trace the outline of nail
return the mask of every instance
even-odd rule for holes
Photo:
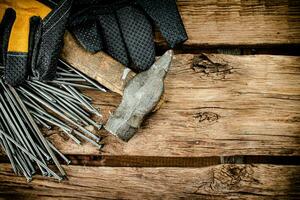
[[[64,160],[67,164],[68,165],[72,162],[62,154],[52,143],[48,141],[49,146]]]
[[[52,129],[52,127],[37,117],[34,117],[34,118],[36,121],[37,123],[37,121],[43,126],[47,129],[50,130]]]
[[[27,83],[29,84],[30,88],[34,90],[35,92],[48,101],[55,103],[56,103],[56,100],[54,99],[49,95],[45,92],[35,86],[35,85],[28,81]]]
[[[0,105],[0,109],[4,115],[4,116],[8,123],[7,124],[11,129],[13,133],[15,133],[18,139],[26,149],[30,148],[30,144],[28,147],[28,143],[25,143],[26,139],[23,138],[15,124],[16,123],[14,118],[11,113],[7,104],[3,97],[0,94],[0,99],[1,103]],[[13,118],[10,117],[12,116]]]
[[[43,163],[34,156],[24,148],[12,138],[5,133],[1,130],[0,129],[0,134],[1,134],[9,140],[20,149],[32,159],[40,165],[49,172],[56,178],[59,180],[62,180],[62,177],[58,176],[56,173],[49,168]]]
[[[32,84],[45,90],[50,92],[61,96],[69,99],[75,100],[75,98],[70,94],[66,92],[65,91],[50,85],[48,85],[42,82],[38,81],[37,82],[36,80],[31,83]],[[77,100],[76,102],[78,102]]]
[[[81,126],[72,120],[62,113],[57,109],[50,104],[40,98],[34,94],[30,92],[25,90],[24,88],[20,86],[20,90],[28,94],[29,95],[37,101],[45,106],[49,109],[51,110],[69,122],[73,125],[75,126],[85,133],[92,137],[98,141],[102,138],[96,136],[92,133]]]
[[[23,174],[27,181],[28,182],[29,182],[33,179],[32,178],[30,174],[31,173],[27,171],[26,166],[24,166],[24,163],[20,161],[18,157],[16,156],[15,155],[15,160],[19,167],[20,167]]]
[[[69,115],[72,119],[78,123],[79,123],[83,122],[81,118],[71,109],[66,105],[66,103],[59,100],[57,100],[57,103],[63,108],[62,110],[57,104],[53,106],[58,106],[59,109],[61,109],[61,111],[65,113],[67,113],[67,115]]]
[[[83,98],[79,92],[74,88],[70,86],[62,85],[60,85],[75,97],[81,102],[83,106],[91,112],[101,117],[102,117],[101,113],[98,112],[87,100]]]
[[[91,115],[91,114],[82,108],[77,104],[73,103],[72,101],[66,100],[66,102],[67,102],[71,105],[72,105],[73,108],[79,112],[87,116],[88,117],[92,116]]]
[[[18,159],[19,163],[19,165],[23,166],[24,171],[25,170],[29,177],[31,177],[32,173],[32,172],[31,168],[32,169],[34,170],[31,164],[31,161],[29,161],[29,158],[25,155],[24,154],[22,151],[18,151],[20,152],[17,152],[16,157]]]
[[[13,135],[11,130],[8,124],[9,124],[6,120],[6,119],[3,115],[1,111],[0,114],[2,121],[3,124],[1,124],[1,127],[3,131],[5,126],[6,131],[10,134],[8,135]],[[6,141],[5,137],[3,141],[5,141],[7,143],[9,148],[7,148],[11,151],[12,155],[15,154],[15,149],[14,149],[12,144],[10,143],[12,142]],[[1,102],[0,100],[0,104],[3,104]],[[4,105],[0,105],[2,106]]]
[[[67,105],[82,118],[83,118],[83,119],[87,124],[88,125],[92,125],[98,129],[99,131],[102,127],[102,124],[98,124],[94,121],[92,120],[84,114],[79,110],[72,105],[67,101],[63,102]]]
[[[77,82],[86,82],[86,80],[82,78],[66,78],[58,77],[53,80],[59,81],[63,81],[64,83],[64,81]]]
[[[18,135],[19,134],[21,135],[26,145],[24,147],[31,153],[35,156],[39,158],[45,165],[46,163],[36,145],[26,127],[17,111],[16,111],[14,106],[18,105],[17,104],[15,101],[13,105],[9,100],[9,102],[13,111],[17,119],[17,120],[13,119],[15,122],[16,127],[14,128],[17,130],[13,132]],[[40,167],[41,172],[45,174],[46,172],[41,168]],[[7,93],[5,93],[5,96],[7,96]],[[23,158],[26,160],[26,157]],[[17,122],[18,119],[19,123]],[[17,132],[16,131],[19,131],[19,133]],[[13,97],[12,100],[14,100]],[[21,128],[22,126],[22,130]],[[25,132],[25,136],[24,134]],[[33,150],[32,148],[33,146]]]
[[[62,130],[66,135],[67,133],[68,137],[72,139],[76,144],[81,145],[81,141],[78,139],[73,135],[67,131],[63,128]]]
[[[57,70],[59,70],[66,73],[70,73],[70,71],[69,71],[58,66],[57,65]]]
[[[71,132],[69,128],[61,126],[59,124],[54,122],[54,124],[56,124],[60,126],[57,127],[60,127],[63,131],[64,132],[76,143],[79,145],[81,144],[81,141],[79,140],[71,134]],[[44,119],[44,120],[49,122],[49,119],[45,118],[45,117],[34,112],[29,112],[31,113],[36,117]]]
[[[71,113],[66,109],[65,109],[63,104],[62,106],[57,104],[56,102],[55,104],[52,102],[48,102],[47,100],[43,100],[44,101],[48,104],[53,106],[54,107],[55,107],[59,110],[65,114],[69,117],[73,119],[71,120],[77,121],[75,122],[80,123],[80,120],[78,119]],[[23,92],[24,91],[30,92],[29,91],[23,88]],[[42,97],[38,97],[40,98],[42,99]],[[39,96],[37,95],[36,95],[37,97]],[[32,92],[31,94],[33,94]]]
[[[65,72],[57,72],[56,75],[63,76],[63,77],[67,77],[80,78],[81,76],[77,74],[74,74],[69,71]]]
[[[39,108],[33,107],[35,106],[26,101],[24,101],[24,103],[33,109],[37,111],[36,113],[35,111],[30,110],[30,113],[35,113],[37,117],[39,117],[51,124],[55,126],[57,126],[61,128],[62,127],[68,130],[68,132],[72,132],[72,129],[60,120],[56,118],[48,113],[38,109]],[[37,115],[39,114],[37,113],[38,112],[42,115]],[[43,116],[44,115],[46,116]]]
[[[83,115],[86,116],[78,111],[79,110],[74,109],[74,108],[70,103],[69,105],[68,101],[62,101],[62,99],[58,98],[57,100],[60,105],[63,106],[71,113],[82,123],[86,126],[90,125],[89,124],[86,120],[82,118],[82,114]]]
[[[33,140],[30,133],[28,131],[26,126],[23,121],[24,120],[27,121],[27,120],[24,113],[23,112],[10,90],[1,82],[1,83],[3,87],[6,92],[5,95],[10,101],[8,101],[18,121],[18,123],[15,119],[16,122],[14,123],[18,126],[16,128],[18,129],[21,135],[25,134],[26,136],[26,137],[24,136],[23,138],[28,147],[28,148],[33,155],[36,156],[41,159],[42,162],[46,163],[43,158]],[[23,119],[21,117],[19,114],[20,113],[22,113]],[[17,106],[19,111],[19,113],[16,109]],[[29,140],[29,142],[26,141]],[[32,145],[33,149],[31,147]],[[35,154],[36,152],[37,154],[37,155]]]
[[[90,83],[101,91],[103,92],[107,92],[107,90],[103,87],[96,83],[85,75],[79,71],[77,70],[69,64],[64,61],[60,59],[59,60],[60,62],[67,67],[71,69],[76,73],[85,79]]]
[[[90,143],[94,145],[100,149],[104,146],[101,144],[99,144],[93,140],[87,137],[78,131],[76,130],[74,130],[74,134],[78,135],[80,137]]]
[[[72,131],[72,129],[66,125],[63,124],[48,118],[33,111],[30,111],[30,113],[39,118],[44,120],[53,125],[65,130],[69,133],[73,132]]]
[[[43,136],[29,112],[26,107],[21,100],[17,93],[13,87],[9,86],[9,87],[19,104],[23,110],[34,129],[37,134],[48,152],[56,166],[62,175],[63,176],[67,175],[66,174],[60,165],[57,159],[48,145],[47,141],[46,140]]]
[[[72,87],[87,89],[95,89],[95,88],[90,86],[77,83],[74,83],[63,81],[51,80],[53,81],[47,81],[48,83],[52,83],[60,85],[63,85],[61,84],[65,85],[74,86]]]
[[[49,160],[50,162],[51,158],[39,145],[36,145],[38,149],[48,162]]]
[[[6,139],[1,135],[0,136],[1,145],[9,159],[13,170],[16,174],[17,172],[17,171],[15,163],[11,152],[7,143]],[[2,126],[1,129],[3,130]]]
[[[22,97],[23,102],[25,99],[36,107],[40,109],[41,110],[45,111],[45,109],[34,101],[27,95],[25,93],[21,93],[23,98]]]

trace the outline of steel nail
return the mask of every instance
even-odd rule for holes
[[[31,111],[30,113],[31,113],[35,116],[49,122],[49,123],[53,123],[52,124],[57,126],[62,129],[62,131],[66,133],[76,144],[81,145],[81,141],[79,140],[70,133],[73,131],[73,130],[68,127],[56,122],[46,118],[46,117],[43,116],[35,112]]]
[[[64,69],[61,67],[57,66],[57,69],[65,73],[70,73],[68,70]],[[58,73],[58,72],[57,71],[57,73]]]
[[[90,89],[97,89],[95,88],[90,86],[77,83],[74,83],[63,81],[51,80],[53,81],[47,81],[48,83],[52,83],[60,85],[62,84],[67,85],[73,86],[77,88]]]
[[[40,89],[39,89],[34,85],[30,82],[28,82],[28,83],[30,87],[31,88],[40,96],[47,100],[48,101],[55,103],[56,103],[56,100],[54,99],[46,93]]]
[[[87,116],[88,117],[92,116],[91,115],[90,113],[85,110],[79,105],[72,102],[73,101],[66,100],[66,102],[68,102],[74,109],[83,114]]]
[[[78,82],[86,82],[86,80],[82,78],[68,78],[58,77],[53,80],[59,81],[63,81]]]
[[[57,72],[56,75],[63,77],[67,77],[80,78],[81,76],[77,74],[74,74],[69,71],[65,72]]]
[[[26,93],[39,102],[57,114],[61,117],[68,121],[69,122],[73,125],[80,129],[80,130],[94,138],[98,141],[102,139],[96,136],[92,133],[81,126],[69,118],[65,115],[63,114],[57,109],[50,104],[40,98],[34,94],[28,91],[24,90],[24,88],[20,87],[20,90]]]
[[[13,87],[9,86],[10,89],[21,107],[29,120],[43,144],[54,162],[56,166],[62,175],[65,176],[66,174],[63,169],[60,165],[57,159],[48,145],[48,144],[46,140],[43,136],[36,124],[26,107],[21,100],[16,91]]]
[[[43,126],[47,129],[50,130],[52,129],[52,127],[37,117],[34,117],[34,118],[36,121],[37,123],[37,121]]]
[[[16,117],[19,122],[19,124],[18,125],[17,121],[16,124],[20,132],[20,134],[25,133],[26,137],[24,137],[24,139],[29,149],[33,154],[34,155],[36,156],[36,152],[39,158],[45,163],[44,159],[43,158],[35,144],[31,135],[28,131],[26,126],[18,112],[22,113],[24,119],[26,119],[25,121],[27,121],[27,120],[24,113],[23,114],[22,110],[11,92],[8,88],[7,89],[3,83],[2,84],[6,92],[5,95],[8,96],[7,99],[11,98],[9,99],[12,101],[8,101],[10,104]],[[30,144],[27,142],[27,138],[29,140]],[[20,124],[20,125],[22,129],[20,129],[19,125]],[[32,144],[33,150],[31,147]],[[35,152],[33,151],[35,150]],[[16,109],[17,108],[19,109]]]
[[[8,123],[7,124],[11,129],[13,133],[17,136],[18,139],[26,149],[30,148],[30,146],[27,142],[26,138],[24,139],[20,133],[18,128],[17,127],[15,119],[12,114],[6,102],[2,96],[0,94],[0,99],[1,103],[0,105],[0,109],[3,113]]]
[[[24,163],[21,162],[17,156],[14,157],[16,162],[21,169],[22,172],[28,183],[29,182],[32,180],[31,174],[30,176],[31,173],[27,171],[26,166],[25,168]]]
[[[31,84],[34,84],[35,82],[36,86],[37,86],[47,91],[60,96],[69,100],[73,102],[78,104],[79,102],[79,104],[81,103],[70,94],[66,92],[65,91],[50,85],[45,84],[39,81],[34,81],[34,83]]]
[[[93,81],[85,75],[77,70],[69,64],[64,61],[60,59],[59,60],[60,62],[67,67],[71,69],[76,73],[81,76],[85,79],[90,83],[101,91],[103,92],[107,92],[107,90],[103,87]]]
[[[78,135],[80,137],[88,142],[89,142],[94,145],[98,147],[100,149],[104,146],[101,144],[99,144],[93,140],[87,137],[78,131],[76,130],[74,130],[74,134]]]
[[[86,125],[92,125],[98,129],[99,131],[102,127],[102,124],[98,124],[94,121],[92,120],[84,114],[79,111],[81,110],[78,110],[67,101],[63,102],[67,105],[82,118],[83,118],[82,120],[88,124]]]
[[[0,134],[7,138],[9,140],[20,149],[32,159],[40,165],[49,172],[56,178],[59,180],[62,180],[62,177],[59,176],[46,165],[43,163],[29,152],[24,148],[17,142],[12,138],[1,130],[0,129]]]
[[[75,97],[81,102],[83,106],[91,112],[101,117],[103,116],[83,97],[81,95],[76,89],[70,86],[64,85],[60,85]]]
[[[55,151],[53,152],[56,152],[67,164],[68,165],[72,162],[62,154],[49,140],[48,142],[49,146]]]
[[[13,156],[9,147],[5,138],[1,135],[0,136],[1,145],[9,159],[13,170],[16,174],[17,172],[16,166],[14,161]]]
[[[30,113],[39,118],[44,120],[53,125],[65,130],[69,133],[70,133],[74,130],[72,129],[66,125],[62,123],[56,121],[48,118],[33,111],[30,111]]]

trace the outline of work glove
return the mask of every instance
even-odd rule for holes
[[[168,45],[172,48],[177,44],[187,40],[187,35],[176,5],[176,0],[120,0],[106,1],[88,0],[82,1],[78,0],[74,2],[70,19],[69,28],[75,37],[84,48],[91,52],[96,52],[102,50],[106,52],[114,58],[126,66],[130,66],[136,72],[147,70],[155,61],[155,48],[153,36],[153,25],[156,24],[159,28]]]
[[[57,61],[62,45],[63,37],[67,21],[71,8],[72,0],[39,0],[0,0],[0,56],[0,65],[4,67],[4,77],[6,82],[14,86],[21,84],[30,74],[41,80],[45,80],[52,79],[55,74]]]

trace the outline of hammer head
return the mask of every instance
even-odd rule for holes
[[[158,103],[164,91],[164,80],[167,73],[170,67],[173,55],[173,51],[169,50],[155,62],[149,70],[142,72],[138,74],[132,79],[128,83],[125,88],[123,98],[121,103],[114,113],[110,116],[108,121],[105,126],[105,129],[111,133],[124,141],[128,141],[134,135],[141,124],[146,115],[150,113],[155,107]]]

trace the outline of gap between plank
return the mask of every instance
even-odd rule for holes
[[[276,156],[254,155],[248,155],[244,156],[240,155],[232,156],[223,156],[201,157],[167,157],[145,156],[109,156],[105,155],[101,156],[87,155],[66,155],[72,161],[71,165],[97,166],[116,167],[204,167],[222,164],[262,164],[285,165],[300,165],[300,156]],[[9,161],[6,157],[2,156],[0,158],[0,163],[8,163]],[[60,162],[63,163],[63,161]]]

